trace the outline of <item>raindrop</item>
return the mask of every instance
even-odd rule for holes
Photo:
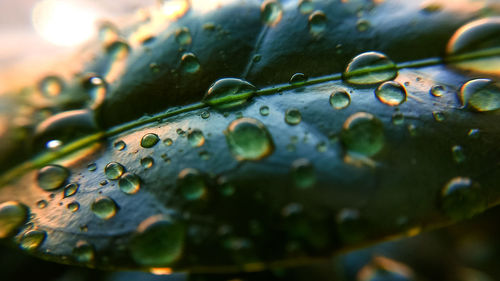
[[[71,212],[75,212],[79,210],[80,206],[78,202],[72,202],[67,205],[67,209],[71,211]]]
[[[44,78],[38,83],[38,88],[41,93],[46,97],[51,98],[58,96],[63,90],[65,86],[63,79],[57,76],[48,76]]]
[[[25,233],[20,240],[20,247],[24,250],[28,251],[32,251],[36,249],[41,246],[41,245],[45,240],[48,234],[44,231],[36,230],[32,230]]]
[[[140,184],[141,180],[140,179],[137,175],[130,173],[125,173],[120,179],[118,183],[118,185],[121,191],[127,194],[134,194],[138,192],[140,188]]]
[[[356,27],[359,32],[363,32],[369,29],[370,27],[370,22],[367,20],[363,19],[359,19],[356,24]]]
[[[439,97],[443,96],[446,92],[446,88],[444,86],[440,85],[433,85],[430,90],[430,94],[435,97]]]
[[[184,73],[190,73],[190,74],[198,72],[200,68],[200,64],[195,54],[191,53],[184,53],[181,59],[181,68]]]
[[[316,175],[314,167],[309,160],[305,159],[296,159],[292,164],[291,173],[293,181],[295,186],[299,188],[308,188],[312,186],[316,183]]]
[[[367,52],[359,55],[352,59],[348,65],[345,72],[343,74],[343,79],[352,84],[374,84],[393,79],[398,74],[396,65],[383,54],[376,52]]]
[[[37,174],[37,180],[39,187],[47,191],[55,190],[63,185],[67,180],[70,175],[69,170],[59,165],[47,165],[39,170]]]
[[[480,130],[478,129],[470,129],[468,133],[468,137],[473,138],[479,138],[480,134]]]
[[[73,256],[77,262],[82,263],[89,263],[93,261],[94,259],[95,254],[95,250],[93,246],[92,245],[85,241],[78,241],[76,245],[73,249]]]
[[[24,205],[20,203],[13,201],[8,201],[0,204],[0,239],[5,238],[9,236],[14,235],[17,230],[24,224],[28,217],[29,209]]]
[[[173,140],[170,138],[168,138],[163,141],[166,146],[171,146],[173,144]]]
[[[312,0],[300,0],[298,7],[300,13],[304,14],[308,14],[312,12],[314,9],[314,4]]]
[[[194,129],[188,133],[187,137],[189,144],[193,147],[198,147],[202,146],[205,142],[205,138],[201,130],[197,129]]]
[[[259,113],[263,116],[268,116],[269,114],[269,107],[267,106],[261,106],[259,110]]]
[[[309,30],[312,35],[316,36],[324,32],[326,28],[327,22],[327,18],[324,12],[319,10],[318,10],[316,11],[315,11],[310,15],[308,20]]]
[[[290,125],[296,125],[300,123],[302,119],[302,117],[300,111],[297,109],[294,108],[286,110],[285,115],[285,122]]]
[[[66,198],[72,196],[77,193],[77,192],[79,188],[79,184],[75,183],[71,183],[67,185],[66,185],[64,189],[63,196],[63,198]]]
[[[331,107],[338,110],[346,108],[350,105],[351,101],[350,95],[344,90],[340,90],[331,94],[329,100]]]
[[[209,88],[202,101],[206,104],[212,106],[223,109],[244,104],[255,92],[257,90],[255,86],[246,81],[240,79],[234,78],[225,78],[218,80]]]
[[[399,83],[394,81],[388,81],[383,83],[375,90],[375,94],[378,100],[387,105],[392,106],[397,106],[405,102],[407,97],[407,93],[405,87]]]
[[[114,148],[119,151],[121,151],[125,149],[126,147],[126,145],[124,141],[121,140],[114,143]]]
[[[435,111],[432,112],[433,117],[435,120],[435,121],[439,122],[443,122],[445,120],[445,116],[443,112]]]
[[[97,170],[97,165],[94,163],[89,163],[87,167],[88,171],[92,172]]]
[[[116,213],[117,211],[117,206],[114,200],[108,197],[98,197],[92,204],[91,207],[92,212],[98,217],[105,220],[112,218]]]
[[[270,134],[264,124],[257,120],[252,118],[243,118],[232,121],[225,132],[227,144],[232,155],[238,160],[260,160],[270,155],[274,149],[274,145]]]
[[[485,210],[486,206],[486,200],[479,185],[473,182],[471,179],[463,177],[456,177],[447,182],[443,189],[441,191],[441,207],[446,214],[451,218],[457,220],[468,218]]]
[[[201,117],[204,119],[208,119],[210,116],[210,112],[206,111],[204,111],[201,113]]]
[[[177,182],[180,190],[183,196],[188,200],[196,200],[201,198],[205,195],[206,191],[206,187],[205,182],[203,177],[196,169],[186,168],[179,173]]]
[[[191,44],[192,40],[191,33],[190,35],[190,31],[187,27],[183,27],[183,28],[178,29],[175,34],[175,39],[178,44],[183,45],[187,45]]]
[[[130,243],[129,247],[131,255],[135,262],[143,266],[156,267],[165,267],[176,261],[181,257],[183,250],[185,235],[185,229],[184,225],[169,218],[159,215],[148,218],[138,226],[137,231]]]
[[[492,111],[500,109],[500,89],[492,80],[488,79],[475,79],[467,82],[461,87],[459,96],[463,106],[467,107],[469,109],[474,111],[483,112]]]
[[[146,169],[147,169],[151,168],[154,164],[154,161],[152,157],[147,156],[147,157],[142,158],[140,161],[142,167]]]
[[[116,162],[110,162],[105,166],[104,171],[105,174],[108,179],[113,180],[119,179],[122,175],[124,173],[125,169],[122,165]]]
[[[157,142],[161,139],[159,139],[158,135],[157,135],[153,133],[149,133],[147,134],[146,134],[142,137],[140,145],[144,148],[150,148],[157,144]]]
[[[48,203],[46,200],[39,200],[37,203],[37,207],[41,209],[43,209],[47,207]]]
[[[385,140],[384,133],[384,129],[381,121],[371,114],[363,112],[359,112],[352,115],[345,121],[340,137],[343,144],[350,153],[359,154],[369,157],[375,155],[383,148]]]
[[[266,25],[273,26],[275,25],[281,20],[283,11],[282,12],[282,7],[280,3],[278,1],[274,0],[267,0],[261,4],[261,19]]]
[[[305,83],[308,79],[308,78],[305,74],[301,73],[296,73],[290,78],[289,83],[293,85],[299,85]]]

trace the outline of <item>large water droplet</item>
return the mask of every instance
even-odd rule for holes
[[[89,263],[93,261],[95,256],[95,250],[93,246],[87,242],[85,241],[78,241],[76,245],[73,250],[73,256],[77,262],[84,263]]]
[[[292,164],[291,173],[293,180],[295,186],[299,188],[308,188],[314,185],[316,181],[316,175],[314,167],[307,159],[296,159]]]
[[[116,213],[118,208],[114,200],[108,197],[103,196],[98,198],[92,203],[91,208],[92,212],[98,217],[105,220],[112,218]]]
[[[259,160],[268,156],[274,151],[274,145],[271,136],[263,123],[255,119],[249,118],[243,118],[232,121],[225,132],[225,133],[228,146],[233,156],[238,160]]]
[[[208,105],[223,109],[243,104],[252,96],[257,89],[253,85],[246,81],[240,79],[234,78],[222,78],[224,79],[217,80],[208,90],[203,99],[203,102]]]
[[[181,68],[184,73],[190,73],[190,74],[198,72],[200,68],[200,64],[195,54],[191,53],[184,53],[181,59]]]
[[[36,249],[43,243],[46,238],[47,235],[45,231],[36,230],[32,230],[25,233],[20,240],[20,247],[24,250],[31,251]]]
[[[375,95],[379,101],[387,105],[392,106],[397,106],[401,104],[406,101],[407,93],[405,87],[399,83],[394,81],[388,81],[381,84],[375,91]]]
[[[178,185],[180,190],[184,197],[188,200],[195,200],[199,199],[203,197],[206,191],[206,185],[203,177],[196,169],[186,168],[179,173],[178,180]]]
[[[494,111],[500,109],[500,87],[490,79],[475,79],[467,82],[461,87],[459,96],[462,103],[465,106],[469,109],[480,112]]]
[[[27,220],[28,216],[28,208],[24,205],[20,203],[13,201],[8,201],[0,204],[0,238],[5,238],[14,234],[23,224]]]
[[[39,170],[37,176],[37,181],[39,186],[43,189],[47,191],[55,190],[60,187],[65,183],[68,178],[70,174],[69,170],[59,165],[47,165]]]
[[[127,194],[134,194],[138,192],[140,188],[140,179],[137,175],[130,173],[125,173],[120,179],[118,183],[119,187],[121,191]]]
[[[324,12],[319,10],[318,10],[316,11],[315,11],[310,15],[308,20],[309,30],[312,35],[317,36],[321,34],[325,31],[327,23],[327,18]]]
[[[157,144],[160,139],[159,139],[158,135],[157,135],[153,133],[148,133],[143,136],[140,143],[143,148],[150,148]]]
[[[329,100],[330,104],[333,108],[338,110],[341,109],[347,108],[350,104],[351,100],[350,95],[344,90],[340,90],[331,94]]]
[[[376,52],[367,52],[359,55],[352,59],[348,65],[345,72],[343,74],[343,79],[352,84],[374,84],[393,79],[398,74],[396,65],[383,54]]]
[[[181,257],[183,249],[185,236],[185,229],[183,225],[168,218],[159,215],[148,218],[138,226],[137,232],[131,240],[129,247],[132,257],[135,261],[137,263],[144,266],[157,267],[161,267],[169,265],[177,260]]]
[[[486,18],[468,23],[457,30],[448,43],[446,51],[447,55],[447,61],[457,68],[466,70],[498,75],[500,73],[499,69],[500,63],[500,37],[500,17]]]
[[[345,122],[340,136],[343,144],[348,151],[355,154],[359,154],[370,157],[376,154],[383,148],[385,140],[382,122],[377,118],[371,114],[363,112],[359,112],[350,116]]]
[[[299,110],[294,108],[286,110],[285,115],[285,122],[290,125],[296,125],[300,123],[302,119],[302,116]]]
[[[266,0],[261,6],[261,20],[267,25],[273,26],[277,24],[281,19],[283,13],[281,4],[278,1],[274,0]]]
[[[178,44],[183,45],[187,45],[191,44],[192,40],[192,36],[191,38],[190,30],[186,27],[184,27],[179,29],[178,29],[175,34],[175,38]]]
[[[46,97],[51,98],[58,96],[63,90],[65,86],[64,82],[61,77],[55,76],[48,76],[44,78],[38,83],[38,88],[41,93]]]
[[[203,135],[202,131],[197,129],[193,129],[195,130],[190,131],[187,136],[188,141],[192,147],[198,147],[202,146],[205,142],[205,138]]]
[[[444,187],[441,192],[441,206],[444,212],[451,218],[457,220],[468,218],[476,214],[480,213],[486,209],[486,199],[479,185],[473,182],[471,179],[462,177],[457,177],[450,180]]]
[[[113,180],[119,179],[122,175],[124,173],[125,169],[122,165],[116,162],[110,162],[105,166],[104,171],[105,174],[108,179]]]

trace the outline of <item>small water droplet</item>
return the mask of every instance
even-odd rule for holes
[[[225,177],[222,177],[217,180],[218,185],[218,189],[220,193],[224,196],[228,197],[233,195],[235,193],[235,189],[234,185],[229,182]]]
[[[130,173],[125,173],[120,179],[118,183],[119,187],[121,191],[127,194],[134,194],[138,192],[140,188],[140,184],[141,180],[140,179],[137,175]]]
[[[82,263],[89,263],[93,261],[95,256],[95,250],[93,246],[87,242],[85,241],[78,241],[76,245],[73,249],[73,256],[77,262]]]
[[[44,231],[38,230],[32,230],[25,233],[20,240],[20,247],[24,250],[28,251],[32,251],[36,249],[41,246],[41,245],[45,240],[48,234]]]
[[[157,144],[160,139],[159,139],[158,135],[157,135],[153,133],[148,133],[143,136],[140,143],[143,148],[150,148]]]
[[[368,20],[364,19],[359,19],[356,24],[356,27],[359,32],[363,32],[369,29],[371,24],[370,23]]]
[[[51,98],[58,96],[63,90],[65,86],[65,84],[61,77],[55,76],[48,76],[44,78],[38,83],[38,88],[41,93],[46,97]]]
[[[270,155],[274,150],[274,145],[270,134],[264,124],[257,120],[252,118],[243,118],[232,121],[225,132],[227,143],[231,153],[237,160],[260,160]]]
[[[92,212],[98,217],[105,220],[112,218],[116,213],[117,211],[117,206],[114,200],[108,197],[103,196],[98,198],[92,203],[91,208]]]
[[[114,143],[114,148],[119,151],[121,151],[125,149],[126,147],[126,145],[124,141],[121,140]]]
[[[443,96],[446,92],[446,88],[442,85],[433,85],[430,90],[430,94],[435,97],[439,97]]]
[[[248,99],[252,97],[255,91],[257,90],[255,86],[246,81],[240,79],[234,78],[225,78],[218,80],[209,88],[202,101],[206,104],[212,106],[223,109],[244,104]]]
[[[378,100],[387,105],[392,106],[397,106],[405,102],[407,97],[407,93],[405,87],[399,83],[394,81],[388,81],[383,83],[375,90],[375,94]]]
[[[403,125],[404,123],[404,116],[401,112],[397,112],[392,115],[392,123],[395,125]]]
[[[286,110],[285,115],[285,122],[290,125],[296,125],[300,123],[302,119],[302,117],[300,111],[297,109],[294,108]]]
[[[94,163],[89,163],[87,167],[88,171],[93,172],[97,170],[97,165]]]
[[[8,201],[0,204],[0,238],[5,238],[9,236],[14,235],[17,230],[21,227],[28,217],[29,209],[24,205],[15,201]]]
[[[352,115],[345,121],[340,137],[343,144],[348,151],[352,153],[364,155],[369,157],[375,155],[383,148],[385,140],[384,133],[384,129],[381,121],[371,114],[363,112],[359,112]]]
[[[202,146],[205,142],[205,138],[201,130],[195,129],[188,133],[187,137],[189,144],[193,147],[198,147]]]
[[[261,19],[266,25],[273,26],[277,24],[281,19],[283,13],[281,4],[278,1],[274,0],[267,0],[261,4]]]
[[[322,153],[326,152],[328,147],[326,142],[321,142],[316,145],[316,150],[321,153]]]
[[[200,64],[195,54],[191,53],[184,53],[181,59],[181,68],[184,73],[188,73],[192,74],[198,72],[200,69]]]
[[[486,199],[479,185],[473,182],[471,179],[463,177],[456,177],[447,182],[441,192],[441,207],[446,214],[451,218],[457,220],[468,218],[485,210],[486,206]]]
[[[79,188],[79,184],[75,183],[71,183],[67,185],[66,185],[64,189],[63,196],[63,198],[66,198],[72,196],[76,194]]]
[[[131,255],[135,262],[143,266],[156,267],[163,267],[169,265],[177,260],[181,257],[183,250],[185,235],[185,229],[184,225],[169,218],[158,215],[149,218],[144,221],[138,226],[137,231],[130,243],[129,247]]]
[[[80,206],[78,202],[72,202],[67,205],[67,209],[71,211],[71,212],[75,212],[79,210]]]
[[[255,54],[252,59],[253,62],[255,63],[259,62],[262,58],[263,57],[259,54]]]
[[[267,106],[261,106],[259,110],[259,113],[263,116],[268,116],[269,114],[269,107]]]
[[[119,39],[111,43],[106,47],[106,51],[109,56],[111,57],[112,61],[121,60],[126,59],[130,52],[130,47],[126,42]]]
[[[298,7],[300,13],[304,14],[308,14],[312,12],[314,9],[314,4],[312,0],[300,0]]]
[[[295,186],[299,188],[308,188],[312,186],[316,183],[316,175],[314,167],[309,160],[305,159],[296,159],[292,164],[291,173],[293,181]]]
[[[183,196],[188,200],[196,200],[201,198],[205,195],[206,191],[206,187],[205,182],[203,177],[196,169],[186,168],[180,172],[177,180],[179,188]]]
[[[178,29],[175,34],[175,39],[178,44],[183,45],[187,45],[191,44],[192,40],[191,33],[190,35],[190,31],[187,27],[183,27],[183,28]]]
[[[308,20],[309,30],[312,35],[317,36],[321,34],[325,31],[327,23],[327,18],[324,12],[319,10],[316,10],[310,15]]]
[[[352,59],[348,65],[345,72],[343,74],[343,79],[352,84],[374,84],[390,80],[397,76],[398,73],[396,65],[383,54],[376,52],[367,52],[359,55]]]
[[[208,119],[210,116],[210,112],[206,111],[204,111],[201,113],[201,117],[204,119]]]
[[[433,117],[435,120],[435,121],[439,122],[443,122],[445,120],[445,116],[443,112],[435,111],[433,112],[432,113]]]
[[[454,146],[453,146],[451,150],[452,152],[453,158],[456,163],[463,163],[466,159],[466,157],[463,148],[460,146],[456,145]]]
[[[90,73],[84,76],[81,80],[81,84],[83,88],[87,93],[90,98],[89,108],[95,109],[99,107],[105,100],[108,88],[107,84],[103,78],[95,74]]]
[[[305,83],[308,79],[308,78],[305,74],[301,73],[296,73],[290,78],[289,83],[293,85],[299,85]]]
[[[67,180],[70,175],[69,170],[59,165],[47,165],[38,171],[37,176],[37,180],[39,187],[47,191],[55,190],[62,186]]]
[[[113,180],[119,179],[122,175],[124,173],[125,169],[122,165],[116,162],[110,162],[105,166],[104,171],[105,174],[108,179]]]
[[[461,87],[459,96],[463,106],[474,111],[483,112],[492,111],[500,109],[500,88],[492,80],[488,79],[475,79],[467,82]]]
[[[181,128],[177,128],[176,132],[179,136],[184,137],[186,136],[186,132],[182,129]]]
[[[159,64],[158,64],[154,62],[153,62],[151,63],[150,63],[149,67],[151,71],[151,72],[155,73],[159,73],[161,69]]]
[[[468,133],[468,136],[471,138],[479,138],[480,134],[480,130],[478,129],[470,129]]]
[[[201,151],[198,153],[200,158],[203,160],[205,160],[205,161],[210,159],[212,155],[210,155],[212,154],[206,151]]]
[[[338,90],[330,95],[330,99],[329,100],[330,104],[333,108],[338,110],[346,108],[350,105],[351,101],[350,95],[344,90]]]
[[[418,132],[416,126],[414,124],[410,124],[409,126],[408,124],[408,130],[410,134],[410,136],[414,137],[415,136],[416,136]]]
[[[48,203],[46,200],[39,200],[37,203],[37,207],[41,209],[43,209],[47,207]]]
[[[151,168],[154,164],[154,162],[153,158],[148,156],[149,157],[145,157],[140,160],[141,166],[146,169],[147,169]]]
[[[173,140],[170,138],[168,138],[163,141],[166,146],[171,146],[173,144]]]

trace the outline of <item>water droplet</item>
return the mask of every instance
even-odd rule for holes
[[[451,218],[457,220],[468,218],[485,210],[486,206],[486,199],[479,185],[473,182],[471,179],[463,177],[457,177],[450,180],[444,187],[441,192],[441,207],[446,214]]]
[[[202,146],[205,142],[205,138],[203,135],[202,131],[197,129],[195,129],[189,132],[187,137],[189,144],[193,147],[198,147]]]
[[[175,34],[175,39],[178,44],[183,45],[187,45],[191,44],[192,40],[191,33],[190,35],[190,31],[187,27],[183,27],[183,28],[178,29]]]
[[[158,135],[157,135],[153,133],[148,133],[143,136],[141,140],[141,146],[144,148],[150,148],[157,144],[157,142],[161,139],[159,139]]]
[[[409,124],[408,126],[408,130],[410,134],[410,136],[414,137],[415,136],[419,133],[418,132],[416,126],[413,124]]]
[[[20,247],[24,250],[28,251],[32,251],[38,248],[43,243],[46,238],[47,235],[45,231],[36,230],[32,230],[25,233],[20,240]]]
[[[471,138],[479,138],[480,134],[480,130],[478,129],[470,129],[468,133],[468,136]]]
[[[492,111],[500,109],[500,88],[492,80],[488,79],[475,79],[467,82],[461,87],[459,96],[463,106],[474,111],[483,112]]]
[[[476,20],[465,25],[457,30],[448,43],[446,51],[447,55],[447,62],[460,69],[494,75],[499,75],[500,58],[499,51],[500,44],[498,39],[500,35],[500,18],[495,17]]]
[[[71,212],[75,212],[79,210],[80,206],[78,202],[72,202],[67,205],[67,209],[71,211]]]
[[[120,179],[118,183],[119,187],[121,191],[127,194],[134,194],[138,192],[140,188],[140,179],[137,175],[130,173],[125,173]]]
[[[319,10],[318,10],[316,11],[315,11],[310,15],[308,20],[309,30],[312,35],[317,36],[324,32],[326,28],[327,22],[327,18],[324,12]]]
[[[451,150],[452,152],[453,158],[456,163],[461,163],[465,161],[466,159],[466,157],[462,147],[457,145],[454,145]]]
[[[63,198],[66,198],[72,196],[77,193],[77,192],[79,188],[79,184],[75,183],[71,183],[67,185],[66,185],[64,189],[63,196]]]
[[[397,112],[392,115],[392,123],[395,125],[403,125],[404,123],[404,116],[401,112]]]
[[[218,189],[220,193],[224,196],[228,197],[233,195],[235,193],[235,189],[234,185],[229,182],[225,177],[222,177],[217,180],[218,185]]]
[[[259,110],[259,113],[263,116],[268,116],[269,114],[269,107],[267,106],[261,106]]]
[[[331,94],[330,97],[329,101],[332,108],[337,109],[337,110],[346,108],[350,105],[351,101],[350,95],[344,90],[340,90]]]
[[[223,109],[243,104],[252,96],[257,89],[253,85],[246,81],[240,79],[234,78],[222,78],[224,79],[217,80],[208,90],[203,99],[203,102],[208,105]]]
[[[9,236],[14,235],[15,233],[24,223],[27,220],[29,211],[27,207],[20,203],[13,201],[8,201],[0,204],[0,238],[5,238]]]
[[[119,151],[121,151],[125,149],[126,147],[126,145],[124,141],[121,140],[114,143],[114,148]]]
[[[312,12],[314,9],[314,4],[312,0],[300,0],[298,8],[300,13],[304,14],[308,14]]]
[[[119,39],[119,31],[117,27],[113,24],[110,22],[105,22],[99,23],[98,32],[98,37],[100,42],[105,46]]]
[[[151,168],[154,164],[154,162],[153,158],[148,156],[149,157],[146,157],[142,158],[140,162],[142,167],[146,169],[147,169]]]
[[[38,88],[41,93],[46,97],[51,98],[58,96],[63,90],[65,86],[64,82],[61,77],[55,76],[48,76],[44,78],[38,83]]]
[[[302,119],[302,117],[300,111],[297,109],[294,108],[286,110],[285,115],[285,122],[290,125],[296,125],[300,123]]]
[[[168,138],[163,141],[166,146],[171,146],[173,143],[172,139]]]
[[[203,160],[205,160],[205,161],[210,159],[211,157],[211,153],[210,153],[206,151],[201,151],[198,153],[200,158]]]
[[[266,25],[273,26],[277,24],[281,19],[283,13],[281,4],[278,1],[274,0],[267,0],[261,4],[261,19]]]
[[[181,59],[181,68],[184,73],[194,73],[198,72],[200,68],[200,64],[195,54],[191,53],[184,53]]]
[[[340,137],[343,144],[348,151],[355,154],[359,154],[370,157],[378,153],[383,148],[385,140],[383,124],[380,120],[371,114],[363,112],[359,112],[352,115],[345,121]]]
[[[328,147],[326,143],[325,142],[321,142],[316,145],[316,150],[321,153],[322,153],[326,152]]]
[[[130,252],[135,262],[143,266],[156,267],[161,267],[166,266],[176,261],[181,257],[183,250],[185,235],[185,228],[183,224],[174,221],[159,215],[148,218],[137,227],[137,232],[132,239],[129,246]]]
[[[77,262],[82,263],[89,263],[93,261],[94,260],[95,252],[94,248],[92,245],[85,241],[78,241],[76,245],[73,249],[73,256]]]
[[[367,20],[363,19],[359,19],[356,24],[356,27],[359,32],[363,32],[369,29],[370,27],[370,22]]]
[[[105,220],[112,218],[116,213],[117,211],[117,206],[114,200],[108,197],[98,197],[92,204],[91,207],[92,212],[98,217]]]
[[[113,180],[119,179],[122,175],[124,173],[125,169],[122,165],[116,162],[110,162],[105,166],[104,171],[105,174],[108,179]]]
[[[274,145],[270,134],[264,124],[255,119],[249,118],[243,118],[232,121],[224,133],[225,133],[228,146],[233,156],[238,160],[260,160],[270,155],[274,149]]]
[[[178,180],[178,185],[180,190],[184,197],[188,200],[196,200],[201,198],[205,195],[206,191],[206,186],[203,177],[196,169],[186,168],[179,173]]]
[[[150,63],[149,67],[151,71],[151,72],[156,73],[157,73],[161,70],[160,65],[156,64],[158,63],[153,62],[151,63]]]
[[[312,186],[316,183],[316,175],[314,167],[307,159],[296,159],[292,164],[291,173],[293,181],[295,186],[299,188],[308,188]]]
[[[392,106],[397,106],[401,104],[406,101],[407,93],[405,87],[399,83],[394,81],[388,81],[383,83],[375,90],[375,94],[378,100],[387,105]]]
[[[106,51],[113,61],[117,60],[121,60],[125,59],[128,55],[130,51],[130,46],[125,42],[121,40],[116,40],[115,42],[111,43],[106,47]]]
[[[440,85],[435,85],[431,87],[430,92],[431,95],[436,97],[440,97],[444,95],[446,92],[446,88],[444,86]]]
[[[204,119],[208,119],[210,116],[210,112],[206,111],[204,111],[201,113],[201,117]]]
[[[43,209],[47,207],[48,203],[46,200],[39,200],[37,203],[37,207],[41,209]]]
[[[94,163],[89,163],[87,167],[88,171],[93,172],[97,170],[97,165]]]
[[[359,55],[352,59],[348,65],[345,72],[343,74],[343,79],[352,84],[374,84],[390,80],[397,76],[398,73],[396,65],[383,54],[376,52],[367,52]]]
[[[39,170],[37,174],[37,180],[39,187],[47,191],[55,190],[63,185],[66,181],[70,175],[69,170],[59,165],[47,165]]]
[[[308,78],[305,74],[301,73],[295,73],[290,79],[289,83],[293,85],[297,85],[305,83],[308,79]]]
[[[81,80],[82,86],[89,96],[91,101],[89,105],[90,108],[95,109],[99,107],[104,101],[106,97],[108,85],[103,78],[94,74],[86,74]]]
[[[445,116],[443,112],[435,111],[433,112],[432,113],[433,117],[437,122],[441,122],[445,120]]]
[[[176,132],[179,136],[184,137],[186,136],[186,133],[183,129],[179,128],[176,130]]]
[[[252,59],[253,62],[255,63],[259,62],[262,58],[263,57],[259,54],[255,54]]]

